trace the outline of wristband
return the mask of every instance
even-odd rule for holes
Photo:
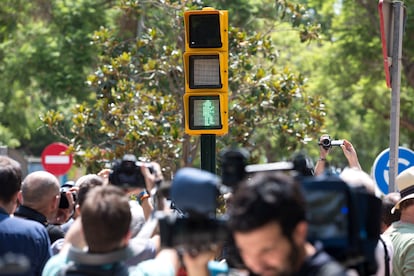
[[[148,192],[144,189],[141,193],[138,194],[137,199],[140,205],[142,204],[143,200],[148,199],[150,196]]]
[[[326,158],[319,158],[318,162],[319,161],[326,161]]]

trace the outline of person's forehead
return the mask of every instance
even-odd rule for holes
[[[280,243],[288,239],[282,234],[282,230],[279,224],[275,222],[271,222],[247,232],[234,232],[234,237],[238,247],[245,250],[251,250],[254,248],[257,250],[261,250],[266,248],[270,246],[274,243]]]

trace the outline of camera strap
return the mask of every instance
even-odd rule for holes
[[[385,276],[390,276],[390,268],[389,261],[390,263],[390,258],[386,243],[385,242],[382,238],[383,237],[379,236],[379,240],[381,243],[384,249],[384,252]]]

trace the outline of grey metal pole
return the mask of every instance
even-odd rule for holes
[[[393,3],[393,39],[391,75],[391,82],[392,88],[391,103],[390,126],[390,142],[389,187],[389,192],[396,192],[395,181],[396,177],[398,174],[398,164],[399,136],[400,114],[400,97],[401,75],[402,42],[403,32],[403,19],[404,15],[403,2],[397,1]]]

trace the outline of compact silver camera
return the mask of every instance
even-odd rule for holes
[[[329,135],[328,137],[325,138],[321,140],[318,144],[319,145],[323,147],[323,148],[327,150],[331,148],[333,146],[339,146],[343,145],[344,141],[345,140],[332,140]]]

